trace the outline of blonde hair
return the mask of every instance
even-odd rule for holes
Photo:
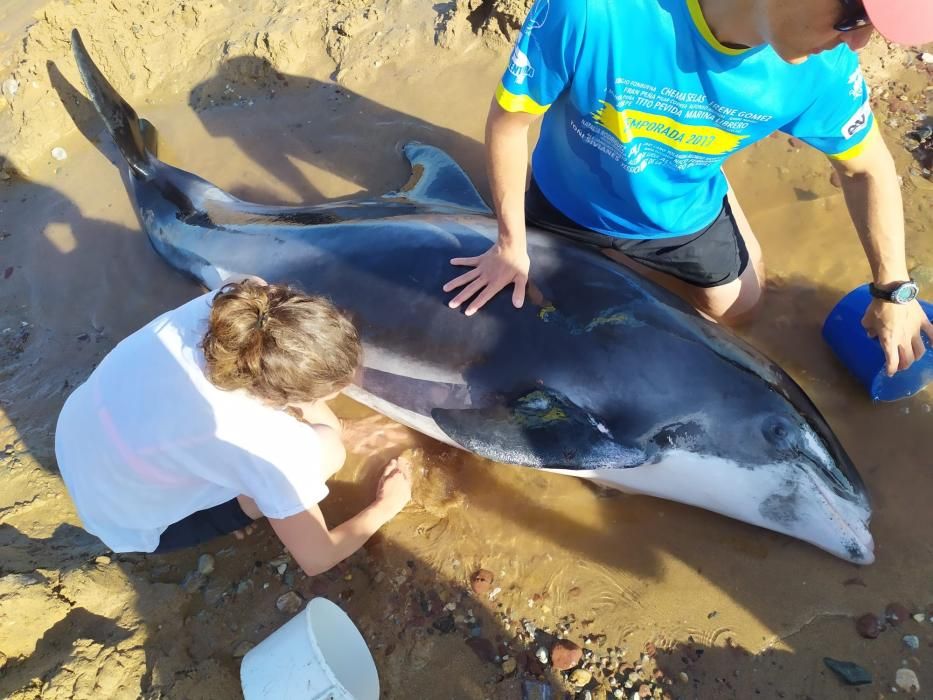
[[[285,285],[266,285],[248,280],[223,286],[213,300],[208,329],[201,343],[206,361],[206,374],[211,383],[223,390],[244,389],[255,396],[282,408],[291,402],[312,402],[340,390],[349,384],[361,361],[361,344],[354,324],[328,300],[322,297],[312,297]]]

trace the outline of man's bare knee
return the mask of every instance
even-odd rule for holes
[[[763,292],[760,287],[756,287],[754,291],[750,291],[742,295],[717,318],[717,322],[727,326],[736,326],[751,321],[757,314],[760,310],[762,305]]]
[[[739,279],[720,287],[697,290],[690,300],[699,311],[716,322],[729,326],[739,325],[752,319],[760,307],[763,294],[763,271],[749,266]]]

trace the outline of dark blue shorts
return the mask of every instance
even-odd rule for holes
[[[162,533],[159,544],[153,553],[164,553],[194,546],[241,529],[255,521],[244,513],[236,498],[205,510],[198,511],[171,525]]]
[[[723,199],[723,208],[713,222],[699,232],[683,236],[660,238],[640,238],[632,236],[612,236],[583,227],[571,220],[548,201],[533,178],[525,200],[526,219],[528,224],[582,243],[600,248],[617,250],[639,263],[654,270],[665,273],[694,286],[708,288],[723,285],[738,279],[749,263],[749,255],[743,238],[734,217],[727,198]]]

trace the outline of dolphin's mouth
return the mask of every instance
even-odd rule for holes
[[[836,504],[840,503],[840,497],[831,490],[821,479],[811,476],[810,480],[832,522],[839,528],[838,542],[832,548],[826,547],[826,543],[812,542],[815,544],[846,560],[861,565],[867,565],[874,562],[874,540],[869,528],[870,512],[861,513],[857,504],[842,500],[843,508],[839,508]]]

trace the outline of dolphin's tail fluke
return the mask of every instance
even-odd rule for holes
[[[116,91],[94,63],[87,51],[77,30],[73,29],[71,36],[73,53],[84,85],[95,108],[101,116],[119,149],[136,175],[146,178],[152,175],[154,168],[146,147],[140,124],[140,120],[135,111]]]

